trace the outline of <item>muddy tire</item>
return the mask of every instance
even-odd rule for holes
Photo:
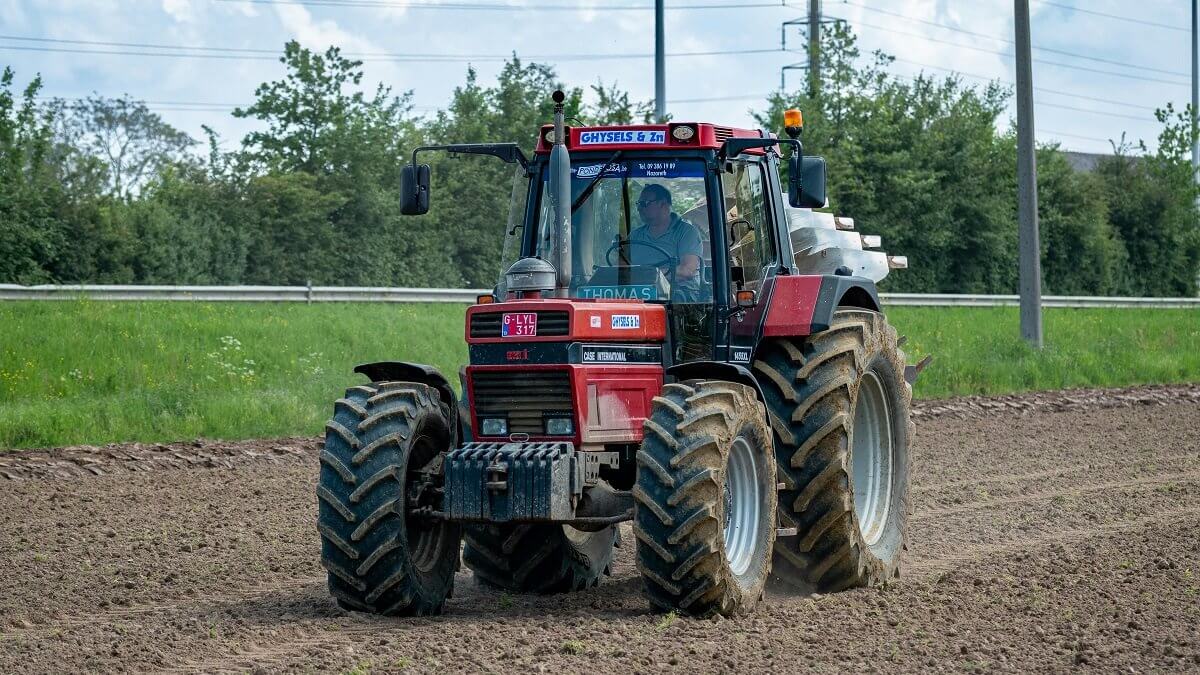
[[[658,609],[702,616],[718,613],[729,616],[749,611],[760,601],[769,571],[776,524],[776,469],[765,409],[750,386],[721,381],[701,381],[665,385],[662,394],[654,399],[650,417],[645,422],[643,443],[638,454],[634,532],[637,539],[637,563],[649,602]]]
[[[797,528],[797,535],[777,539],[772,577],[804,592],[826,592],[881,583],[899,575],[909,508],[910,440],[914,431],[910,416],[911,388],[904,379],[904,359],[895,331],[880,313],[858,309],[839,309],[828,330],[806,339],[770,341],[762,346],[753,367],[771,412],[780,481],[785,486],[779,497],[780,525]]]
[[[466,529],[463,561],[484,585],[513,592],[546,594],[577,591],[597,585],[602,575],[611,573],[617,527],[612,526],[596,532],[588,532],[557,524],[474,525]]]
[[[322,565],[328,572],[328,589],[344,609],[388,615],[418,615],[439,614],[452,590],[453,578],[458,565],[461,533],[457,525],[407,516],[408,496],[421,468],[435,461],[452,444],[449,417],[435,390],[421,383],[389,382],[352,387],[335,404],[335,415],[327,424],[317,492],[319,510],[317,527],[322,539]]]

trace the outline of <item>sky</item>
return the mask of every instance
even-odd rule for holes
[[[386,84],[398,92],[412,90],[418,115],[444,107],[472,64],[484,86],[493,82],[505,58],[514,51],[524,59],[552,64],[567,85],[617,84],[638,101],[654,97],[654,21],[653,0],[0,0],[0,65],[14,68],[19,87],[40,72],[46,97],[129,96],[146,101],[170,123],[200,139],[204,123],[218,131],[230,147],[255,126],[253,121],[234,119],[229,110],[253,102],[256,85],[282,77],[278,55],[289,38],[318,51],[336,44],[346,53],[364,55],[365,85]],[[1181,0],[1030,0],[1034,49],[1035,123],[1039,140],[1086,152],[1111,152],[1111,139],[1146,140],[1152,149],[1159,128],[1152,111],[1172,101],[1180,109],[1190,101],[1190,4]],[[666,0],[667,108],[674,118],[753,127],[750,110],[764,108],[764,97],[780,86],[781,67],[805,61],[805,55],[781,50],[781,31],[785,31],[788,49],[804,49],[803,25],[783,28],[783,23],[806,17],[808,0]],[[899,75],[963,73],[965,83],[982,84],[990,78],[1014,82],[1012,1],[1003,0],[823,0],[823,16],[847,20],[858,35],[863,53],[878,49],[897,57],[891,71]],[[793,69],[786,72],[789,90],[802,86],[804,73]],[[1012,106],[999,125],[1006,128],[1016,111]]]

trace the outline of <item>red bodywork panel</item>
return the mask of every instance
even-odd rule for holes
[[[803,336],[811,334],[811,325],[823,279],[821,275],[785,275],[775,277],[766,310],[762,333],[763,337]]]
[[[567,127],[567,148],[574,151],[657,150],[700,149],[718,149],[728,138],[760,138],[759,131],[720,126],[708,123],[681,122],[668,124],[584,127]],[[539,132],[535,153],[545,154],[550,152],[552,145],[545,143],[545,133],[553,125],[544,125]],[[680,126],[692,127],[696,133],[689,139],[681,142],[672,135],[672,130]],[[748,154],[763,154],[764,148],[755,148],[744,151]]]
[[[643,435],[643,422],[650,412],[651,400],[661,392],[663,380],[663,368],[659,365],[646,364],[619,366],[606,365],[548,364],[544,365],[528,365],[517,368],[506,366],[467,366],[466,375],[469,401],[475,401],[473,377],[475,373],[485,371],[542,371],[553,370],[570,372],[572,396],[572,408],[575,412],[576,429],[572,437],[529,434],[529,441],[571,440],[577,447],[587,444],[622,443],[640,443]],[[508,441],[507,437],[482,436],[474,404],[471,409],[471,425],[473,438],[478,441]]]
[[[471,306],[467,311],[466,338],[471,344],[550,342],[603,342],[629,344],[661,345],[666,337],[666,311],[665,306],[627,301],[567,299],[530,299]],[[626,364],[599,364],[554,363],[513,366],[501,365],[471,365],[466,368],[467,400],[471,402],[471,430],[476,441],[508,441],[508,437],[489,437],[481,434],[475,404],[474,373],[489,371],[566,371],[570,373],[572,409],[575,413],[575,432],[572,437],[529,434],[529,440],[571,440],[576,446],[641,442],[644,419],[649,415],[652,399],[660,393],[663,383],[663,367],[659,364],[648,363]],[[479,313],[518,313],[539,311],[568,311],[570,328],[567,336],[525,336],[490,338],[470,338],[471,317]],[[630,317],[637,316],[637,327],[630,327]]]
[[[481,304],[468,308],[465,327],[467,343],[535,342],[603,341],[637,343],[655,343],[664,341],[666,336],[666,311],[665,306],[625,301],[565,299],[530,299],[499,303]],[[553,336],[470,338],[471,316],[480,313],[517,313],[539,311],[568,311],[570,327],[568,336]],[[614,325],[631,325],[629,319],[620,319],[614,324],[613,316],[620,317],[638,316],[637,327],[614,327]]]

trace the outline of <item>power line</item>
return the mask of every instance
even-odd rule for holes
[[[266,49],[200,46],[59,39],[0,35],[0,39],[18,41],[103,47],[166,50],[175,51],[130,51],[123,49],[81,49],[62,47],[7,45],[0,44],[0,49],[23,51],[187,58],[266,60],[279,60],[280,51]],[[342,52],[342,56],[372,62],[435,62],[508,61],[513,54],[448,54],[426,53]],[[627,53],[623,54],[533,54],[523,56],[528,59],[562,61],[624,60],[654,58],[653,53]],[[668,57],[689,57],[781,53],[779,48],[718,50],[667,53]]]
[[[1040,59],[1033,59],[1034,63],[1064,68],[1137,80],[1147,82],[1153,82],[1177,85],[1186,85],[1189,83],[1175,80],[1167,80],[1140,75],[1104,70]],[[893,33],[917,38],[930,42],[945,44],[959,48],[1009,57],[1013,57],[1011,53],[948,41],[923,35],[918,33],[903,31],[859,21],[857,25]]]
[[[1077,93],[1042,87],[1034,87],[1035,91],[1065,96],[1132,108],[1153,111],[1154,108],[1122,101],[1085,95]],[[961,76],[987,81],[993,81],[1008,85],[1014,85],[1014,82],[997,77],[970,73],[955,69],[901,58],[893,57],[895,61],[925,68],[930,68],[944,71]]]
[[[1152,117],[1131,115],[1100,110],[1084,108],[1057,103],[1041,101],[1036,101],[1035,106],[1041,106],[1050,107],[1089,113],[1100,115],[1107,117],[1113,117],[1145,122],[1151,122],[1155,120]],[[970,77],[975,77],[981,79],[989,79],[982,76],[970,75],[949,69],[945,69],[955,74]],[[909,79],[917,79],[913,77]]]
[[[722,96],[699,98],[667,100],[668,103],[697,103],[726,101],[747,101],[759,99],[765,100],[772,94],[768,93],[760,94],[745,94]]]
[[[129,97],[134,102],[159,110],[207,112],[217,112],[239,108],[249,108],[253,103],[198,102],[194,101],[161,101],[145,100]],[[753,94],[738,94],[697,98],[675,99],[668,99],[667,103],[678,104],[716,102],[725,101],[739,101],[764,100],[771,94],[767,93],[755,93]],[[75,102],[87,100],[87,97],[37,96],[38,100],[47,101],[53,101],[57,100]],[[424,112],[443,110],[435,106],[411,106],[412,110]],[[109,96],[97,96],[101,98],[116,98]]]
[[[1011,45],[1016,44],[1013,40],[961,28],[941,23],[908,16],[901,13],[866,5],[848,0],[842,0],[842,4],[889,16],[946,30],[991,40]],[[1161,69],[1093,56],[1070,51],[1046,47],[1035,46],[1031,49],[1102,63],[1138,69],[1151,72],[1187,77],[1191,74],[1186,72]]]
[[[1117,20],[1161,28],[1184,32],[1189,32],[1189,29],[1162,23],[1154,22],[1127,16],[1111,14],[1094,10],[1090,10],[1049,0],[1033,0],[1042,4],[1056,7],[1072,11],[1094,15]]]
[[[375,8],[492,11],[571,11],[575,12],[592,10],[603,11],[654,11],[654,5],[577,5],[555,4],[513,5],[490,3],[458,2],[425,2],[394,0],[216,0],[222,2],[244,2],[256,4]],[[749,9],[756,8],[776,8],[787,7],[784,2],[760,2],[756,3],[730,3],[696,4],[665,6],[666,10]]]
[[[1113,139],[1107,139],[1088,136],[1065,132],[1056,131],[1045,129],[1040,129],[1043,133],[1080,139],[1100,142],[1105,143],[1109,143]]]
[[[1145,122],[1154,122],[1156,120],[1142,116],[1136,116],[1100,110],[1090,109],[1067,105],[1041,101],[1036,101],[1033,105],[1038,106],[1050,107],[1081,112],[1096,114],[1106,117],[1113,117],[1133,120]]]

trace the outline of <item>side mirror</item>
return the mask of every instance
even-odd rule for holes
[[[401,198],[401,214],[406,215],[422,215],[428,212],[430,197],[430,165],[405,164],[402,168],[400,184]]]
[[[745,309],[753,308],[758,302],[757,290],[738,290],[736,293],[736,303],[738,308]]]
[[[815,156],[798,156],[794,153],[789,160],[789,202],[791,206],[798,208],[823,208],[826,204],[826,163],[823,157]]]

